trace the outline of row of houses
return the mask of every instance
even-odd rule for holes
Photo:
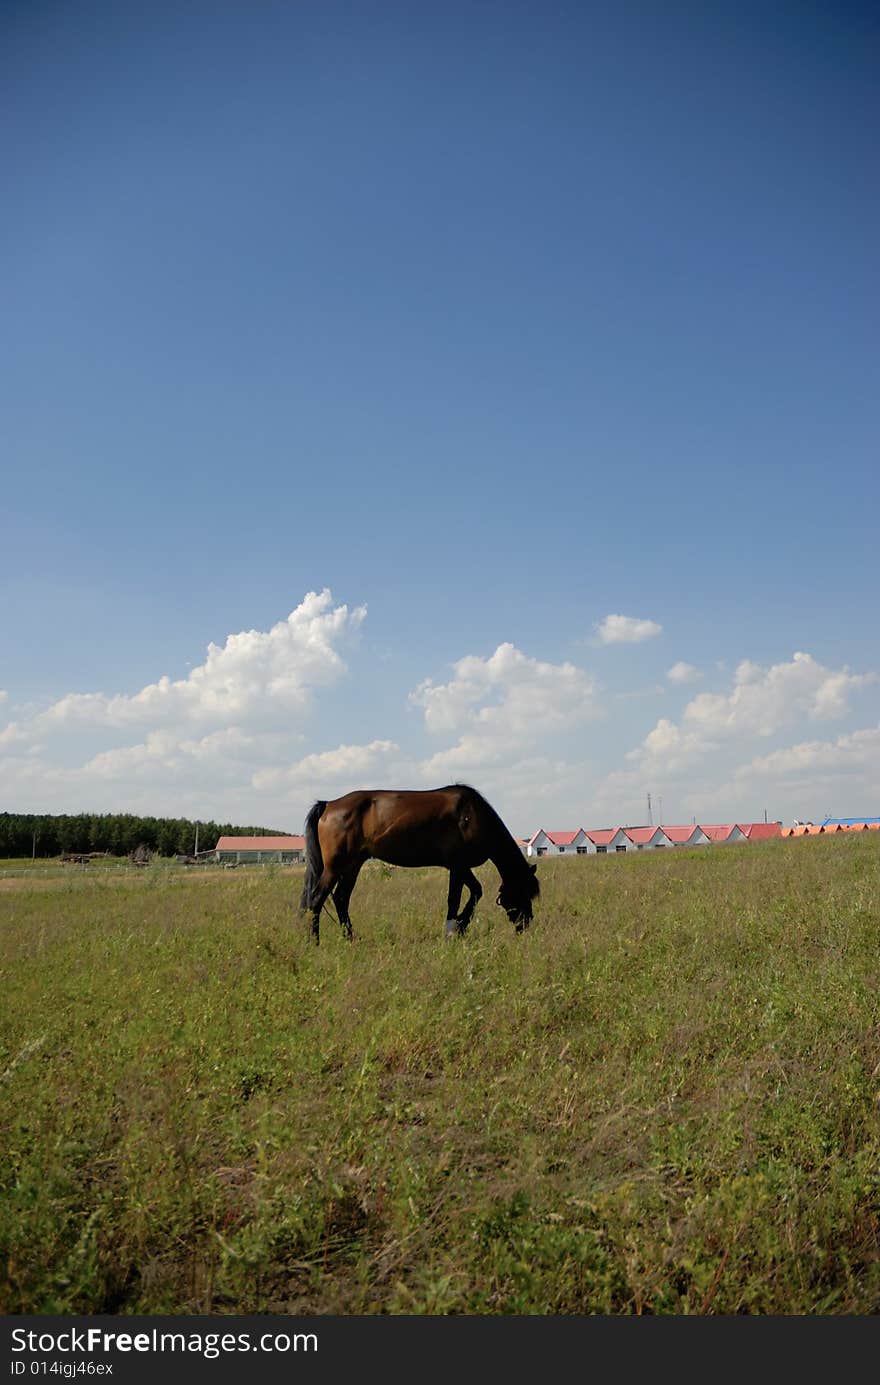
[[[860,820],[851,819],[843,820],[830,820],[820,825],[816,825],[810,822],[798,822],[790,828],[783,828],[781,833],[782,837],[827,834],[842,832],[855,832],[880,831],[880,818]]]
[[[521,848],[527,856],[608,854],[632,851],[754,841],[781,836],[781,822],[761,823],[695,824],[683,826],[634,826],[587,830],[548,831],[542,827],[530,838],[519,841]]]
[[[842,831],[863,831],[880,830],[880,818],[827,820],[821,826],[799,823],[784,829],[780,821],[773,822],[616,827],[607,829],[554,831],[539,829],[530,839],[520,839],[519,844],[526,856],[588,855],[715,844],[731,844],[794,836],[832,833]]]

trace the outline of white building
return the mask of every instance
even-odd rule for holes
[[[644,826],[624,829],[626,835],[638,850],[654,849],[672,847],[673,843],[661,827]]]
[[[691,825],[689,826],[664,826],[663,830],[667,837],[675,847],[703,845],[708,844],[710,840],[699,825]]]
[[[593,854],[606,854],[624,852],[629,849],[636,849],[621,827],[612,829],[597,829],[587,832],[587,836],[592,845]]]
[[[581,849],[586,838],[582,828],[575,831],[557,831],[549,832],[540,828],[529,841],[526,848],[526,854],[530,856],[548,856],[585,854]]]
[[[708,840],[714,844],[729,844],[739,842],[747,842],[749,837],[735,824],[713,825],[702,824],[701,827]]]

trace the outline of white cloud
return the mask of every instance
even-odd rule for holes
[[[846,667],[836,672],[823,667],[807,653],[796,652],[790,662],[777,664],[766,669],[748,660],[742,661],[735,670],[733,691],[727,695],[701,693],[685,709],[684,720],[705,735],[727,735],[742,732],[752,735],[766,736],[806,716],[812,719],[840,717],[848,711],[848,693],[874,681],[875,674],[854,675]]]
[[[421,770],[427,777],[466,776],[471,770],[513,755],[517,757],[539,741],[560,731],[571,730],[598,715],[595,681],[572,663],[553,664],[529,657],[508,642],[503,644],[487,659],[469,655],[453,664],[454,676],[449,683],[438,685],[427,679],[410,695],[410,703],[423,709],[426,727],[431,733],[459,732],[458,743],[422,761]]]
[[[804,775],[815,777],[840,774],[880,772],[880,725],[841,736],[833,741],[814,740],[797,744],[754,759],[736,770],[736,778],[743,779],[752,777],[795,778]]]
[[[662,766],[666,773],[674,773],[682,769],[698,757],[715,748],[714,744],[696,732],[683,730],[668,718],[661,718],[640,746],[628,752],[626,756],[627,761],[648,762],[654,769]]]
[[[171,730],[161,729],[151,732],[143,742],[100,752],[87,761],[81,770],[84,776],[95,776],[104,780],[125,780],[133,775],[161,780],[185,770],[189,774],[208,771],[226,776],[233,776],[240,771],[243,763],[250,768],[255,758],[263,758],[269,746],[278,744],[278,737],[248,734],[237,727],[228,727],[211,733],[199,739],[182,739]]]
[[[874,674],[853,674],[846,668],[836,671],[824,667],[807,653],[796,652],[791,661],[765,668],[745,659],[735,670],[732,690],[728,694],[700,693],[685,706],[680,725],[662,717],[640,745],[626,754],[628,760],[638,762],[648,772],[675,774],[717,749],[720,743],[765,738],[804,719],[817,720],[843,716],[849,709],[849,693],[875,681]]]
[[[175,772],[182,767],[182,758],[177,740],[171,732],[162,730],[151,733],[144,742],[99,753],[92,757],[83,767],[84,777],[95,776],[101,779],[114,780],[126,779],[130,776],[156,775],[159,771]]]
[[[0,733],[0,747],[7,746],[28,741],[30,738],[28,731],[18,722],[10,722]]]
[[[599,642],[605,644],[641,642],[660,634],[663,627],[655,621],[616,614],[608,614],[595,628]]]
[[[3,783],[21,811],[135,810],[185,812],[187,807],[240,821],[259,821],[264,814],[251,780],[263,768],[289,762],[303,738],[303,728],[315,712],[318,692],[343,679],[347,671],[341,652],[365,617],[365,608],[334,605],[330,590],[309,593],[288,617],[265,631],[251,630],[230,634],[222,645],[210,644],[202,662],[177,681],[165,676],[133,693],[72,693],[61,697],[46,710],[30,709],[0,732]]]
[[[679,685],[697,681],[703,676],[699,669],[689,663],[682,661],[678,661],[667,671],[666,678],[672,683]]]
[[[274,713],[277,717],[308,708],[314,690],[338,680],[347,670],[337,646],[364,620],[365,608],[333,607],[330,590],[320,593],[310,592],[288,617],[267,631],[250,630],[229,635],[224,646],[209,644],[205,661],[191,670],[185,678],[175,681],[166,676],[134,693],[109,696],[101,692],[67,694],[31,721],[30,730],[44,732],[85,725],[123,728],[136,726],[219,725]]]
[[[394,756],[399,754],[399,745],[389,740],[376,740],[364,745],[341,744],[334,750],[311,753],[288,767],[260,770],[252,776],[253,787],[261,790],[281,787],[306,788],[313,794],[323,794],[329,786],[345,779],[348,788],[359,787],[352,781],[367,775],[387,773]]]

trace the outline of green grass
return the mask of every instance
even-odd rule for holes
[[[491,866],[480,872],[486,891],[467,940],[444,940],[446,873],[366,867],[352,901],[356,941],[349,947],[326,915],[321,949],[310,948],[296,911],[297,871],[72,873],[63,880],[12,879],[0,893],[2,1200],[0,1307],[7,1313],[715,1313],[860,1314],[880,1312],[880,847],[873,835],[541,863],[542,894],[531,931],[519,938],[493,902],[497,877]]]

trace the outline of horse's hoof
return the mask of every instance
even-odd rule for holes
[[[451,938],[460,936],[460,928],[458,918],[447,918],[445,928],[445,937]]]

